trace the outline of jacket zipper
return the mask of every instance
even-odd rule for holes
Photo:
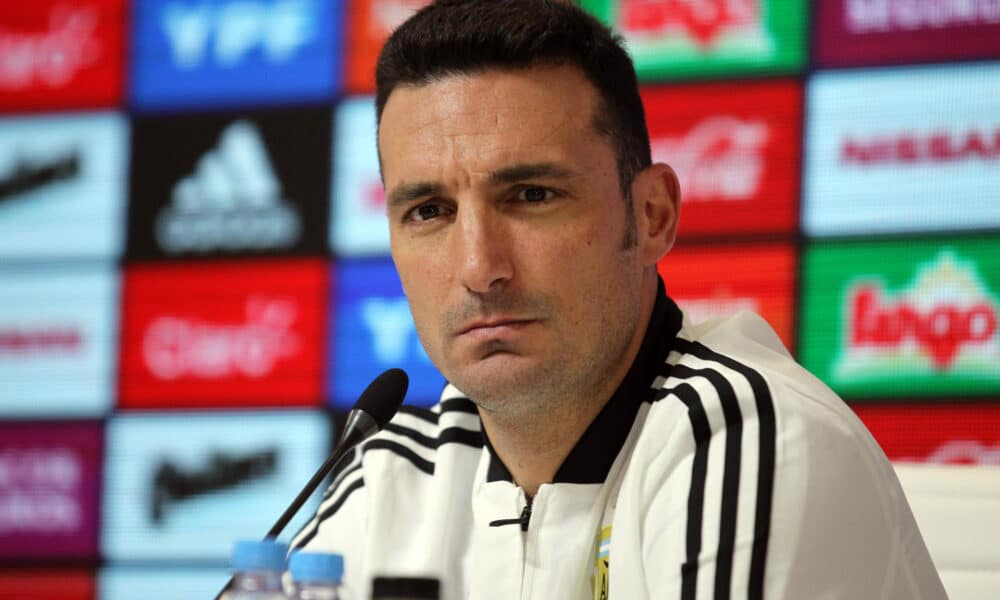
[[[488,523],[490,527],[504,526],[518,524],[523,532],[527,532],[529,526],[531,515],[531,504],[527,503],[524,507],[519,517],[516,518],[495,520]]]

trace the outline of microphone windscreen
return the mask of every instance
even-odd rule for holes
[[[370,383],[356,402],[355,408],[364,411],[374,419],[379,429],[383,428],[397,411],[402,403],[408,388],[408,376],[402,369],[394,368],[385,371]]]

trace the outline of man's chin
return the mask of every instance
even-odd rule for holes
[[[503,402],[505,398],[520,396],[526,391],[536,387],[545,379],[544,374],[547,370],[535,360],[508,352],[496,352],[477,360],[471,364],[465,365],[450,381],[476,402],[485,406]]]

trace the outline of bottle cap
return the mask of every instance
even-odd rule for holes
[[[372,599],[419,599],[438,600],[440,596],[440,584],[437,579],[429,577],[388,577],[382,576],[373,578],[372,587]]]
[[[289,571],[294,582],[339,582],[343,579],[344,565],[343,557],[339,554],[297,551],[291,555],[289,562]]]
[[[232,554],[232,567],[238,571],[284,571],[288,549],[287,544],[271,540],[243,540],[236,543]]]

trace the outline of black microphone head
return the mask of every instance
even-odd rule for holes
[[[384,372],[371,382],[361,395],[355,404],[355,408],[363,411],[372,417],[379,429],[383,428],[397,411],[402,403],[408,388],[408,376],[402,369],[392,368]]]

